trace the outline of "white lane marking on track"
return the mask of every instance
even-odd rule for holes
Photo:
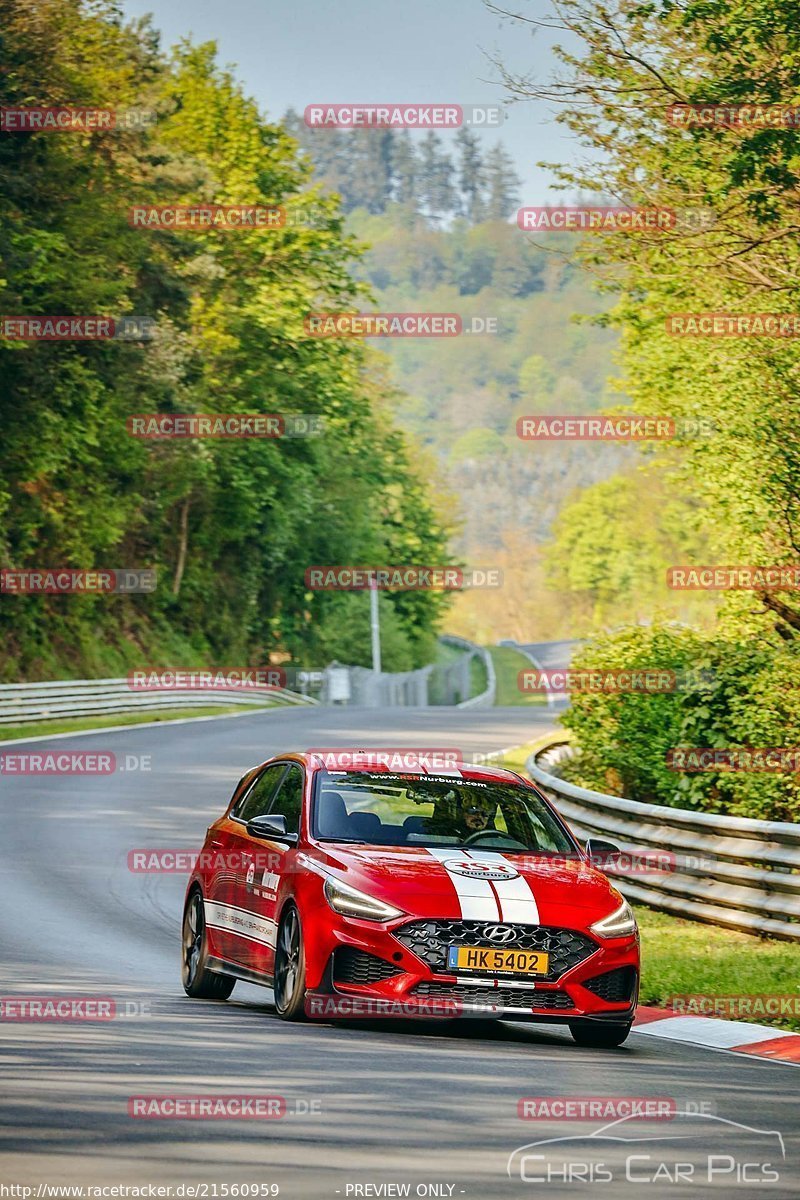
[[[767,1026],[714,1018],[678,1015],[633,1026],[636,1032],[666,1039],[701,1044],[721,1049],[727,1049],[768,1040],[773,1040],[787,1035],[787,1031]]]

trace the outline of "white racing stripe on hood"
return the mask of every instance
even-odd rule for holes
[[[467,877],[446,870],[447,875],[455,890],[460,904],[462,918],[466,920],[477,920],[496,921],[502,917],[496,896],[491,884],[487,880],[465,878]],[[441,849],[426,847],[427,852],[443,864],[449,861],[463,860],[469,857],[466,851],[462,851],[457,848]]]
[[[537,904],[530,884],[521,873],[514,878],[492,881],[501,905],[501,918],[504,922],[534,925],[540,924],[540,918]],[[487,864],[497,863],[508,864],[518,870],[513,857],[508,857],[496,852],[472,850],[468,852],[470,857]]]

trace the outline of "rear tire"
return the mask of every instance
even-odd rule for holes
[[[186,994],[193,998],[226,1000],[233,991],[236,980],[230,976],[211,971],[208,967],[208,951],[202,893],[196,888],[187,899],[184,913],[182,931],[182,982]]]
[[[604,1024],[597,1022],[569,1022],[569,1028],[575,1042],[581,1046],[596,1048],[615,1048],[623,1044],[630,1032],[632,1025],[632,1021],[624,1025],[616,1024]]]
[[[305,957],[301,925],[298,910],[292,905],[285,910],[277,932],[273,986],[276,1009],[281,1018],[288,1021],[305,1020]]]

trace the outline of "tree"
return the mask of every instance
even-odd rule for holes
[[[458,183],[461,200],[461,210],[470,222],[475,223],[484,219],[487,213],[486,198],[486,172],[480,152],[480,143],[477,135],[465,126],[461,126],[456,135],[456,143],[459,151],[458,166]]]
[[[429,130],[422,140],[420,151],[420,200],[425,212],[436,221],[451,215],[456,210],[458,199],[454,184],[454,169],[449,156],[443,152],[440,136]]]
[[[393,134],[393,181],[392,200],[400,204],[407,205],[417,212],[421,209],[419,190],[420,176],[417,154],[410,134],[407,129]]]
[[[522,182],[514,169],[513,159],[499,142],[487,152],[485,163],[486,197],[484,213],[487,220],[504,220],[512,214],[520,204],[519,190]]]

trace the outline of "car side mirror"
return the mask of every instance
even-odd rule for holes
[[[274,814],[264,814],[255,817],[248,821],[246,826],[248,834],[253,837],[268,840],[280,841],[292,845],[296,844],[299,836],[295,833],[286,832],[286,815]]]
[[[589,839],[586,843],[586,852],[593,866],[601,870],[607,867],[614,866],[622,852],[616,844],[609,841],[598,839]]]

